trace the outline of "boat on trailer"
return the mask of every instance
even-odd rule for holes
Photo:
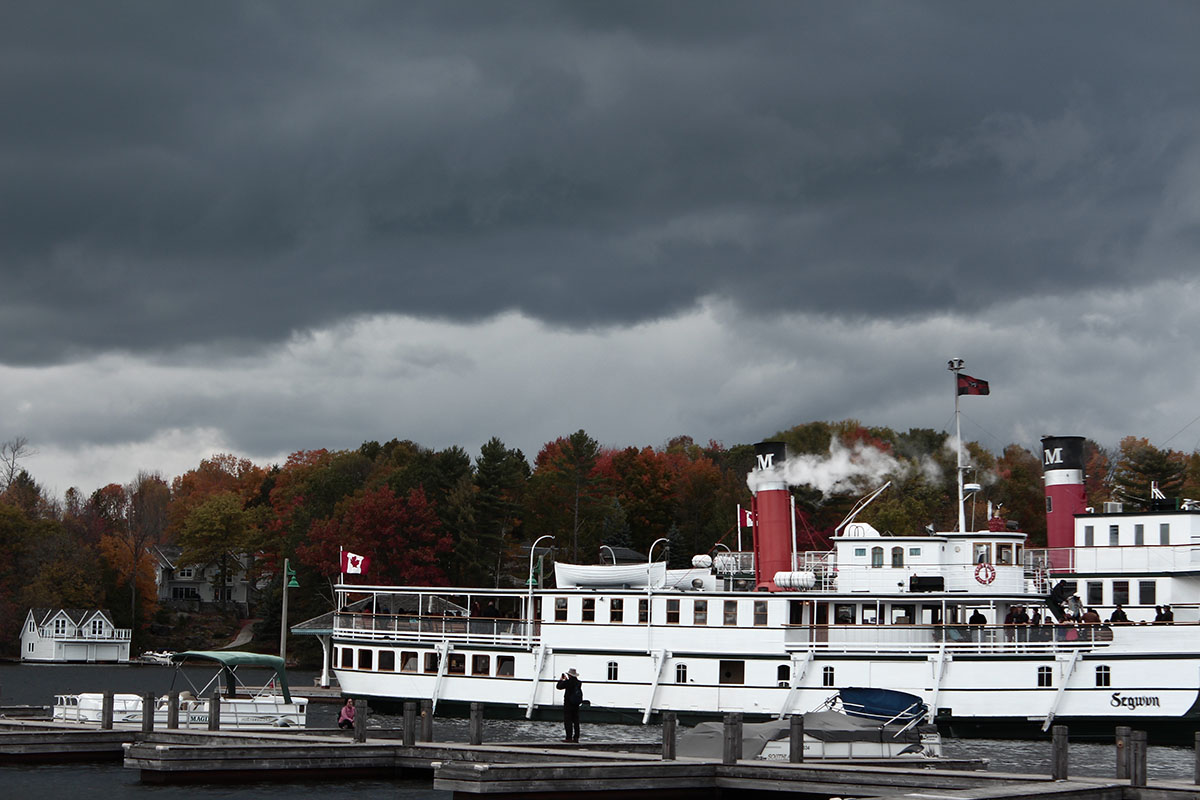
[[[630,587],[628,570],[592,565],[582,586],[513,590],[454,587],[339,585],[331,635],[333,669],[344,693],[382,707],[422,699],[451,712],[481,701],[494,713],[553,719],[562,713],[556,677],[574,667],[582,678],[591,719],[648,721],[665,710],[687,719],[742,712],[747,721],[781,719],[815,708],[848,686],[886,687],[918,696],[942,733],[959,736],[1041,737],[1056,723],[1067,724],[1073,736],[1110,736],[1118,724],[1148,729],[1156,742],[1191,742],[1200,714],[1200,503],[1159,499],[1147,510],[1126,511],[1116,503],[1089,509],[1084,498],[1082,437],[1047,437],[1042,440],[1049,546],[1028,548],[1025,534],[994,518],[971,530],[964,509],[979,488],[963,484],[960,453],[958,523],[956,530],[898,536],[850,516],[838,528],[828,551],[797,552],[792,497],[784,477],[787,455],[782,443],[759,442],[752,474],[753,551],[700,554],[688,570],[666,570],[661,585]],[[1110,617],[1119,607],[1129,621],[1105,623],[1079,617],[1084,606]]]
[[[264,730],[305,726],[308,698],[292,696],[288,683],[285,664],[279,657],[238,651],[186,651],[170,655],[177,668],[172,686],[181,679],[191,688],[181,690],[179,696],[178,727],[183,728],[208,728],[212,698],[219,697],[221,729]],[[100,724],[103,717],[103,694],[92,692],[56,695],[52,715],[55,721]],[[113,724],[142,724],[144,711],[142,696],[135,694],[119,693],[114,695]],[[250,687],[242,683],[237,672],[239,667],[271,670],[271,676],[262,686]],[[216,666],[215,674],[202,687],[194,684],[182,667],[196,664]],[[170,694],[156,699],[153,711],[156,728],[168,724]]]

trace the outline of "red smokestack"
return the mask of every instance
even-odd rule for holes
[[[754,548],[756,589],[779,590],[773,580],[775,573],[792,571],[792,515],[791,498],[782,469],[786,457],[785,444],[780,442],[761,442],[755,445],[756,465],[751,480],[754,496],[755,525],[754,530]]]
[[[1075,515],[1084,513],[1086,508],[1086,497],[1083,469],[1083,452],[1084,436],[1048,436],[1042,438],[1047,524],[1047,545],[1050,550],[1050,565],[1054,568],[1071,568],[1069,548],[1074,546]]]

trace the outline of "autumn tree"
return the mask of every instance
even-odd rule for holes
[[[1154,447],[1147,439],[1128,436],[1120,440],[1119,455],[1113,476],[1113,485],[1123,498],[1146,504],[1151,497],[1151,485],[1156,484],[1158,489],[1168,497],[1177,497],[1183,485],[1186,464],[1182,454]]]
[[[112,484],[96,491],[92,497],[93,513],[103,522],[105,529],[100,541],[101,552],[128,587],[130,608],[130,628],[139,628],[138,597],[142,598],[143,612],[148,613],[156,604],[156,586],[154,580],[154,559],[149,547],[161,543],[166,527],[166,507],[169,500],[169,488],[159,475],[140,471],[134,482],[124,487]]]
[[[596,468],[601,452],[598,443],[580,429],[568,437],[558,439],[544,446],[536,459],[534,472],[530,479],[527,496],[532,530],[527,533],[533,537],[546,533],[558,536],[570,535],[571,558],[578,561],[580,552],[594,552],[598,544],[599,523],[602,513],[602,482]],[[568,543],[559,541],[564,550]]]
[[[247,509],[239,493],[228,491],[212,495],[191,510],[177,533],[177,541],[182,547],[181,563],[189,565],[206,566],[212,564],[218,568],[212,579],[215,597],[218,603],[225,602],[224,589],[230,583],[239,559],[246,553],[252,553],[258,549],[258,518],[255,512]]]
[[[475,526],[473,540],[463,547],[461,542],[456,559],[463,559],[464,567],[479,575],[486,585],[500,586],[504,561],[514,541],[519,538],[522,522],[522,505],[526,484],[530,475],[530,467],[521,450],[508,448],[497,438],[493,437],[481,447],[475,470]]]

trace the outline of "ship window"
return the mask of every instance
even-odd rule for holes
[[[1107,687],[1111,686],[1111,674],[1110,667],[1106,665],[1100,665],[1096,667],[1095,674],[1095,682],[1097,687]]]
[[[439,659],[437,652],[430,652],[425,654],[424,661],[424,673],[438,673]]]
[[[790,666],[785,664],[777,666],[777,685],[781,687],[789,686],[791,673]]]
[[[486,655],[479,655],[477,654],[472,656],[472,674],[486,676],[490,673],[490,656]]]
[[[615,623],[619,623],[623,622],[623,599],[619,598],[615,598],[610,601],[610,622]]]
[[[515,673],[515,657],[511,656],[496,656],[497,667],[496,672],[497,676],[513,676]]]
[[[904,565],[904,547],[893,547],[891,550],[891,566],[894,568],[902,568]]]
[[[1047,513],[1053,513],[1053,508],[1052,497],[1046,495],[1045,501],[1046,509],[1045,509]]]
[[[1086,603],[1091,606],[1103,604],[1103,583],[1098,581],[1088,581],[1086,584]]]
[[[977,564],[992,563],[991,550],[991,543],[975,543],[973,549],[973,563]]]
[[[910,547],[908,553],[909,557],[919,557],[921,554],[921,547]]]
[[[638,619],[639,623],[648,623],[650,614],[649,601],[646,599],[640,599],[638,602]]]
[[[869,607],[865,606],[862,609],[862,623],[865,625],[870,625],[877,624],[877,610],[874,606]]]
[[[617,681],[619,676],[619,667],[618,662],[614,661],[607,662],[607,680],[612,681]]]
[[[1169,523],[1162,523],[1160,526],[1160,545],[1170,545],[1170,527]]]
[[[721,660],[719,664],[720,672],[719,679],[719,683],[727,685],[740,685],[745,683],[745,662],[740,660]]]
[[[723,604],[723,625],[728,626],[736,626],[738,622],[737,615],[737,601],[733,600],[726,600]]]
[[[688,673],[687,664],[681,663],[676,665],[675,670],[675,683],[679,684],[683,684],[687,683],[687,671]]]
[[[401,654],[401,672],[417,673],[418,669],[418,653],[411,651],[403,651]]]
[[[883,554],[884,552],[882,547],[871,547],[871,568],[883,568]]]
[[[755,600],[753,603],[753,622],[754,626],[763,626],[767,625],[767,602],[764,600]]]
[[[1052,686],[1052,668],[1048,666],[1039,666],[1037,669],[1037,687],[1048,687]]]
[[[679,607],[681,602],[677,599],[668,599],[666,603],[666,624],[679,624],[680,618]]]
[[[856,606],[852,604],[835,604],[834,609],[834,616],[835,624],[840,625],[851,625],[855,624],[856,618]]]
[[[584,598],[582,602],[582,622],[593,622],[595,619],[595,598]]]
[[[555,621],[558,622],[566,621],[568,611],[567,598],[563,597],[555,598]]]
[[[373,657],[373,651],[368,649],[359,649],[358,654],[358,668],[362,670],[368,670],[372,669]]]
[[[915,616],[915,606],[911,605],[906,605],[895,604],[891,606],[892,624],[913,624]]]
[[[394,650],[382,650],[379,652],[378,665],[378,671],[395,672],[395,660],[396,654]]]
[[[1123,606],[1129,604],[1130,584],[1128,580],[1114,580],[1112,586],[1112,603],[1115,605],[1119,604]]]
[[[822,687],[831,687],[835,686],[835,674],[834,667],[830,666],[824,666],[822,672]]]
[[[707,625],[707,600],[695,600],[693,606],[693,624],[698,626]]]
[[[464,675],[466,670],[466,655],[462,653],[450,653],[447,657],[447,673],[454,675]]]
[[[1143,546],[1145,543],[1144,524],[1134,524],[1134,544],[1137,546]]]
[[[1119,546],[1119,526],[1115,525],[1109,525],[1109,546]]]
[[[867,553],[865,546],[860,548],[854,548],[854,557],[865,557]]]
[[[998,543],[996,546],[996,556],[998,565],[1013,565],[1013,544],[1002,544]]]
[[[1154,605],[1157,603],[1156,594],[1156,583],[1153,579],[1148,581],[1139,581],[1139,603],[1143,605]]]
[[[1094,526],[1088,525],[1084,527],[1084,546],[1089,547],[1094,546]]]

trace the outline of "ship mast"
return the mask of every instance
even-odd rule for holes
[[[959,401],[959,375],[965,364],[964,360],[960,358],[953,358],[948,361],[948,368],[954,375],[954,387],[955,407],[954,411],[956,434],[956,456],[958,524],[957,531],[961,533],[965,531],[965,508],[963,481],[964,467],[963,463]]]

